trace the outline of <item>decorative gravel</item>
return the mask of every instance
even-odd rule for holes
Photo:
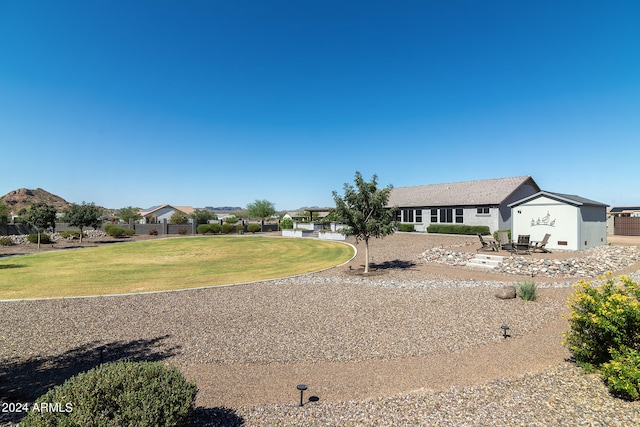
[[[440,237],[435,240],[399,235],[371,243],[376,271],[366,278],[354,273],[362,262],[362,250],[349,266],[309,275],[245,285],[176,292],[124,296],[0,302],[0,396],[29,401],[63,379],[103,361],[127,358],[135,360],[162,360],[178,366],[199,385],[197,426],[232,425],[404,426],[423,425],[584,425],[629,426],[640,425],[640,405],[610,397],[598,376],[584,375],[572,364],[562,361],[567,352],[561,345],[562,320],[572,282],[540,282],[540,296],[535,302],[496,299],[496,287],[515,284],[506,277],[488,281],[486,274],[463,270],[464,278],[446,277],[414,263],[427,247],[451,242],[458,245],[463,238]],[[318,372],[331,368],[336,390],[319,394],[319,402],[307,402],[301,409],[296,403],[295,385],[303,379],[300,369],[314,366]],[[459,361],[453,366],[432,366],[428,369],[447,371],[455,385],[433,386],[428,381],[414,387],[409,366],[417,361],[447,360],[450,355]],[[504,374],[479,372],[476,364],[463,360],[478,354],[490,354],[493,348],[514,366],[503,365]],[[266,392],[272,384],[261,372],[280,372],[284,372],[282,380],[294,393]],[[349,383],[367,384],[367,392],[351,400]],[[514,355],[529,350],[529,359],[513,360],[507,357],[511,349],[504,344],[513,345]],[[406,377],[391,381],[403,360],[407,360]],[[500,326],[508,323],[512,337],[505,342]],[[246,387],[246,393],[224,394],[239,387]],[[396,364],[396,371],[385,372],[391,361]],[[375,379],[367,380],[376,365]],[[0,414],[0,423],[12,419]]]

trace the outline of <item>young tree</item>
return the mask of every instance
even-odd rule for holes
[[[197,209],[189,216],[195,220],[196,224],[208,224],[210,220],[217,220],[218,218],[215,212],[211,211],[207,209]]]
[[[29,210],[21,209],[21,216],[24,220],[26,222],[36,228],[38,236],[37,244],[40,249],[41,233],[50,228],[55,228],[56,210],[55,208],[44,203],[37,203],[30,206]]]
[[[5,224],[8,222],[9,210],[8,206],[4,203],[2,199],[0,199],[0,224]]]
[[[101,222],[98,218],[103,214],[102,210],[93,203],[87,204],[83,201],[81,205],[73,203],[65,210],[65,217],[69,225],[77,227],[80,229],[80,243],[82,243],[83,231],[84,227],[92,227],[95,229],[100,226]]]
[[[134,221],[142,219],[142,215],[140,215],[140,208],[135,208],[131,206],[129,206],[119,209],[118,213],[119,219],[128,224],[132,218]]]
[[[256,200],[252,203],[248,204],[246,208],[249,218],[258,218],[265,219],[271,217],[276,211],[275,206],[272,202],[262,199],[264,200]]]
[[[169,220],[170,223],[175,224],[184,224],[188,223],[188,218],[186,214],[180,211],[176,210],[177,211],[174,211]]]
[[[394,213],[396,209],[387,207],[392,185],[382,189],[377,189],[377,175],[374,174],[370,182],[365,182],[360,172],[356,171],[355,178],[356,189],[348,183],[344,183],[344,196],[340,197],[336,191],[332,192],[336,207],[335,212],[336,218],[346,226],[341,232],[354,235],[357,243],[361,240],[365,242],[365,273],[369,273],[369,241],[371,237],[380,238],[393,233],[397,229],[397,224],[394,220]]]

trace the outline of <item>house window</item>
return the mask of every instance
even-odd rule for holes
[[[415,222],[420,223],[422,222],[422,211],[421,209],[417,209],[415,212]]]
[[[453,221],[453,209],[451,208],[442,208],[444,209],[440,209],[440,223],[452,223]]]
[[[490,213],[490,208],[488,207],[478,207],[477,210],[477,215],[486,215]]]
[[[408,222],[413,222],[414,215],[414,211],[411,209],[406,209],[404,210],[403,211],[403,222],[407,223]]]
[[[396,210],[394,214],[395,214],[395,221],[400,222],[402,221],[401,214],[402,216],[402,211],[400,210]]]
[[[430,212],[431,219],[430,220],[431,223],[437,223],[438,221],[438,210],[436,209],[431,209]]]
[[[461,208],[457,208],[456,211],[456,215],[455,222],[460,224],[463,223],[463,209]]]

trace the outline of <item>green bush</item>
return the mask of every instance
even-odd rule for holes
[[[39,427],[50,426],[81,426],[92,427],[125,426],[151,427],[160,426],[188,426],[193,411],[197,389],[195,383],[186,381],[177,368],[166,366],[160,362],[116,362],[101,365],[91,370],[74,376],[61,385],[53,388],[37,399],[27,416],[20,422],[21,426]],[[39,404],[59,403],[62,410],[49,412],[32,410]]]
[[[47,244],[51,243],[50,235],[42,233],[41,235],[40,233],[40,243],[43,244]],[[29,234],[27,237],[28,242],[33,243],[37,243],[38,241],[38,234]]]
[[[106,224],[108,225],[104,225],[103,229],[105,233],[109,234],[109,229],[115,226],[114,224]]]
[[[600,286],[594,286],[589,282],[582,281],[575,286],[575,292],[569,300],[569,305],[572,310],[569,319],[570,330],[565,334],[565,343],[572,352],[578,363],[598,367],[612,359],[612,350],[620,349],[624,347],[640,349],[640,286],[628,277],[623,276],[616,282],[610,277]]]
[[[253,233],[262,231],[261,230],[261,225],[256,223],[252,223],[247,226],[247,231]]]
[[[228,223],[224,223],[221,227],[221,229],[222,233],[226,234],[230,234],[234,229],[234,227],[233,225]]]
[[[124,230],[124,235],[128,236],[132,236],[135,235],[135,230],[133,229],[128,229]]]
[[[198,234],[205,234],[210,233],[212,232],[209,224],[202,224],[197,226],[197,230],[196,228]]]
[[[290,218],[285,218],[280,221],[280,229],[293,229],[294,223],[294,221]]]
[[[122,228],[118,226],[112,225],[114,226],[109,227],[107,231],[106,232],[107,234],[113,237],[120,237],[124,235],[126,231]]]
[[[517,287],[518,294],[523,300],[528,301],[534,301],[537,297],[537,288],[535,282],[529,281],[525,281],[520,283]]]
[[[429,233],[448,234],[473,235],[481,234],[482,235],[490,235],[490,230],[488,226],[474,226],[466,225],[444,224],[432,224],[426,228]]]
[[[0,237],[0,246],[8,246],[13,245],[13,242],[11,238],[9,237]]]
[[[402,232],[414,232],[415,230],[415,226],[412,224],[399,224],[398,226],[398,230]]]
[[[235,226],[235,231],[239,233],[241,233],[245,231],[245,227],[242,225],[239,225]]]
[[[507,232],[508,234],[508,238],[511,242],[511,230],[509,229],[505,229],[503,230],[498,230],[494,231],[493,236],[494,240],[498,241],[498,232]]]
[[[211,233],[216,234],[220,233],[222,228],[220,224],[216,223],[209,225],[210,231]]]
[[[610,393],[628,400],[640,400],[640,351],[626,347],[622,347],[621,349],[612,351],[612,360],[602,365],[602,373],[608,386]]]

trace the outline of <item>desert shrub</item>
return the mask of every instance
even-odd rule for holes
[[[621,349],[612,351],[612,360],[602,365],[602,372],[610,392],[615,395],[628,400],[640,400],[640,351],[626,347],[622,347]]]
[[[241,233],[243,233],[245,231],[245,227],[244,226],[239,224],[240,225],[235,226],[235,228],[236,232]]]
[[[0,246],[9,246],[13,244],[13,242],[11,238],[7,237],[0,237]]]
[[[216,223],[214,224],[210,224],[209,227],[211,233],[216,234],[220,233],[221,231],[221,225]]]
[[[565,344],[571,351],[576,360],[581,366],[598,368],[613,359],[616,352],[626,348],[640,350],[640,286],[628,277],[622,276],[615,282],[609,275],[601,286],[594,286],[589,282],[582,281],[575,286],[575,291],[569,300],[569,306],[572,311],[569,318],[569,331],[565,333]]]
[[[285,218],[280,221],[280,228],[283,229],[293,229],[294,223],[294,221],[290,218]]]
[[[29,414],[21,421],[20,425],[33,427],[48,426],[80,426],[95,427],[118,426],[187,426],[193,409],[197,390],[195,383],[186,381],[177,368],[166,366],[160,362],[116,362],[101,365],[89,371],[81,373],[71,378],[61,385],[53,388],[37,399],[34,406],[51,402],[60,403],[63,411],[51,412],[30,410]],[[66,405],[71,405],[70,410]]]
[[[40,243],[43,244],[47,244],[51,243],[51,239],[49,235],[47,234],[42,233],[41,235],[40,233]],[[37,243],[38,241],[38,234],[29,234],[27,237],[27,241],[31,243]]]
[[[158,230],[156,229],[150,229],[148,232],[149,235],[152,235],[157,236],[158,234]]]
[[[125,234],[125,230],[122,228],[118,226],[112,226],[108,228],[108,231],[106,231],[107,234],[113,237],[120,237],[124,235]]]
[[[182,235],[186,235],[188,231],[188,229],[183,227],[177,230],[178,232],[178,234]]]
[[[517,293],[523,300],[528,301],[534,301],[537,297],[537,288],[535,282],[529,281],[525,281],[520,283],[517,287]]]
[[[210,233],[212,232],[210,228],[209,224],[200,224],[202,225],[198,225],[196,230],[198,234],[205,234]]]
[[[115,226],[114,224],[108,224],[104,225],[103,229],[105,233],[109,234],[109,229]]]
[[[124,230],[124,235],[128,236],[132,236],[135,235],[135,230],[133,229],[128,229]]]
[[[429,233],[449,234],[472,235],[478,235],[476,234],[486,235],[490,235],[490,230],[488,226],[474,226],[466,225],[444,224],[432,224],[426,228]]]
[[[506,229],[502,230],[498,230],[494,231],[493,235],[494,239],[494,240],[498,241],[498,232],[507,232],[508,234],[508,239],[511,240],[511,230],[509,229]]]
[[[402,232],[414,232],[415,230],[415,226],[412,224],[399,224],[398,226],[398,230]]]
[[[261,225],[256,223],[252,223],[247,226],[247,231],[253,233],[262,231],[261,230]]]
[[[229,234],[234,230],[234,226],[233,225],[228,223],[224,223],[221,227],[221,232],[225,234]]]

